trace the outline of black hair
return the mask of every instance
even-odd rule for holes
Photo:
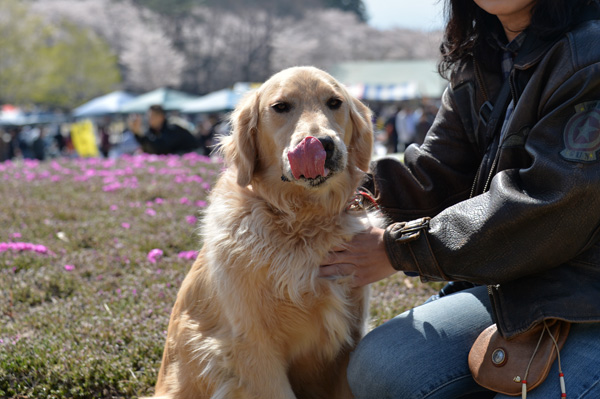
[[[483,65],[489,69],[494,69],[499,65],[497,57],[491,56],[496,52],[491,48],[489,39],[492,34],[503,34],[503,28],[497,17],[488,13],[482,9],[472,0],[445,0],[445,12],[447,20],[443,41],[440,47],[442,58],[438,65],[438,70],[441,76],[447,78],[458,63],[474,55],[481,60]],[[580,8],[588,4],[598,3],[598,0],[537,0],[532,10],[532,15],[529,32],[545,40],[549,40],[566,32],[572,24]]]
[[[149,110],[157,114],[163,115],[163,116],[165,115],[165,111],[163,107],[161,105],[157,104],[149,106]]]

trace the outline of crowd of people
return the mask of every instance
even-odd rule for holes
[[[154,154],[180,154],[193,151],[210,157],[217,136],[228,134],[229,129],[226,114],[210,114],[200,116],[194,121],[175,113],[168,113],[159,105],[152,105],[146,115],[133,114],[126,118],[119,116],[103,116],[94,119],[94,135],[99,156],[106,158],[117,158],[122,155],[142,152]],[[437,111],[437,107],[427,102],[404,102],[391,104],[375,104],[374,128],[376,133],[377,146],[376,155],[403,152],[406,147],[412,143],[421,143]],[[77,147],[73,142],[70,124],[49,123],[45,124],[18,126],[0,126],[0,162],[16,158],[44,160],[50,158],[79,156]]]
[[[380,141],[385,142],[385,151],[381,151],[386,154],[401,153],[411,144],[422,144],[426,134],[432,124],[438,109],[439,108],[430,101],[422,101],[418,103],[408,102],[397,104],[384,110],[379,117],[380,121],[383,126],[382,130],[384,134],[380,136]]]
[[[199,117],[194,123],[176,114],[168,115],[159,105],[151,106],[145,118],[140,115],[131,115],[126,119],[121,116],[106,116],[93,119],[93,129],[98,155],[107,158],[117,158],[125,154],[132,154],[144,152],[154,154],[181,154],[194,151],[209,157],[214,144],[215,136],[227,134],[228,128],[227,120],[224,114],[212,114]],[[13,159],[36,159],[42,161],[50,158],[63,157],[76,157],[80,156],[72,135],[72,123],[51,123],[45,124],[18,126],[0,126],[0,162]]]
[[[48,125],[18,126],[0,127],[0,162],[16,158],[35,159],[42,161],[49,158],[68,155],[74,151],[72,144],[65,135],[63,135],[59,125],[50,124]]]

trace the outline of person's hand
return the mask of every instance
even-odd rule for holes
[[[141,135],[142,133],[142,117],[139,115],[131,115],[128,119],[127,121],[128,127],[133,133],[137,135]]]
[[[324,260],[320,268],[319,277],[324,278],[332,278],[340,276],[353,276],[353,286],[360,287],[375,282],[392,275],[397,272],[391,264],[387,255],[383,238],[385,230],[377,227],[370,227],[367,231],[358,234],[349,242],[342,247],[335,247]]]

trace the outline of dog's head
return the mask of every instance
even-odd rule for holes
[[[343,86],[327,73],[312,67],[293,67],[275,74],[256,91],[245,97],[232,114],[232,135],[224,139],[221,146],[226,160],[237,168],[237,183],[244,187],[257,178],[275,184],[280,181],[313,189],[326,186],[327,182],[357,168],[367,172],[371,156],[373,140],[370,110],[357,99],[351,96]]]

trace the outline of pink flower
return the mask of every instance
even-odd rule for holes
[[[16,232],[11,234],[10,233],[10,238],[20,238],[22,237],[21,233]]]
[[[30,251],[35,252],[41,254],[45,254],[54,255],[48,248],[43,245],[24,242],[9,242],[7,243],[0,243],[0,252],[11,251],[15,252]]]
[[[123,222],[122,224],[121,222],[121,227],[123,227],[125,229],[129,229],[131,227],[129,223]]]
[[[189,215],[185,217],[187,223],[191,225],[193,225],[195,224],[197,220],[195,216],[193,216]]]
[[[72,271],[76,268],[75,267],[74,265],[68,265],[68,264],[64,266],[64,269],[67,271]]]
[[[118,210],[118,206],[116,205],[111,205],[110,208],[111,211],[115,211]]]
[[[195,251],[183,251],[178,254],[178,257],[182,259],[193,260],[197,257],[197,252]]]
[[[156,211],[150,208],[146,209],[145,213],[150,216],[154,216],[156,215]]]
[[[191,203],[191,201],[186,197],[182,197],[179,201],[180,204],[183,204],[187,205]]]
[[[106,192],[110,192],[114,191],[119,190],[124,187],[122,185],[122,184],[118,182],[110,184],[108,184],[103,187],[103,191]]]
[[[33,247],[33,251],[41,254],[45,254],[49,251],[48,250],[44,245],[34,245]]]
[[[196,201],[195,205],[198,207],[203,208],[207,206],[207,202],[202,200],[198,200],[200,201]]]
[[[148,253],[147,258],[150,263],[156,263],[163,255],[163,251],[160,249],[153,249]]]

